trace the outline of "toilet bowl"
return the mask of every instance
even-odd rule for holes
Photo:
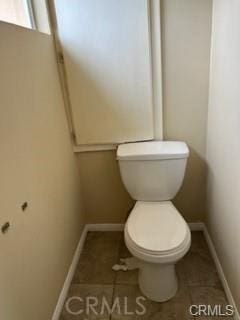
[[[180,214],[170,201],[162,202],[146,202],[138,201],[130,214],[125,226],[124,235],[126,245],[132,255],[139,260],[139,286],[143,293],[150,299],[155,301],[162,302],[167,300],[174,296],[177,290],[177,278],[175,272],[175,263],[183,257],[189,249],[191,242],[191,234],[188,226]]]
[[[120,145],[117,151],[117,158],[119,162],[120,171],[123,183],[133,199],[137,200],[135,205],[129,216],[124,229],[124,235],[126,246],[134,257],[138,259],[139,273],[139,287],[145,296],[154,301],[162,302],[170,299],[175,295],[178,287],[175,265],[188,251],[191,243],[191,234],[187,224],[179,212],[174,206],[170,200],[174,198],[181,186],[184,178],[187,160],[189,153],[188,147],[184,142],[168,141],[148,141],[150,142],[131,143]]]

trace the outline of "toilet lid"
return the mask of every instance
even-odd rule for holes
[[[126,230],[132,242],[143,251],[151,252],[153,254],[165,254],[179,248],[187,238],[188,227],[185,221],[170,201],[160,202],[146,202],[138,201],[131,213],[126,224]]]

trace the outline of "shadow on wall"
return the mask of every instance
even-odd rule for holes
[[[86,210],[87,223],[124,223],[130,210],[134,204],[134,200],[129,195],[125,189],[121,180],[120,173],[116,157],[116,151],[105,151],[97,152],[93,152],[79,153],[78,157],[83,187],[83,194]]]
[[[206,188],[207,166],[206,162],[194,149],[190,148],[190,156],[188,160],[186,172],[182,188],[181,189],[174,200],[174,204],[185,218],[188,222],[192,222],[203,221],[205,217],[206,209]]]

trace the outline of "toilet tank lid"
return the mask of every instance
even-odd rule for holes
[[[169,159],[176,159],[187,158],[189,155],[189,150],[187,145],[185,142],[177,141],[148,141],[144,142],[128,143],[119,145],[117,151],[117,160],[148,160]]]

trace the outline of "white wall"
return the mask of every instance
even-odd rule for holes
[[[202,221],[205,214],[206,165],[205,161],[206,149],[206,136],[208,97],[211,31],[212,4],[212,0],[161,0],[162,8],[162,46],[163,68],[163,116],[164,140],[181,140],[186,141],[190,148],[190,156],[188,162],[186,175],[183,186],[175,201],[175,205],[183,214],[187,221]]]
[[[72,151],[57,70],[52,40],[51,36],[0,22],[0,167],[0,225],[9,220],[11,227],[6,235],[0,234],[0,319],[13,320],[46,320],[50,319],[54,309],[74,252],[79,239],[84,222],[79,171],[77,160]],[[24,213],[21,209],[21,205],[25,200],[30,205]]]
[[[219,257],[232,292],[238,306],[240,305],[240,257],[239,253],[240,243],[240,234],[239,230],[240,222],[240,208],[239,204],[240,194],[240,4],[239,0],[214,0],[213,15],[212,52],[210,82],[210,89],[209,112],[207,142],[208,180],[208,210],[207,223]]]
[[[153,138],[153,113],[152,98],[150,40],[148,13],[148,0],[103,0],[73,1],[69,6],[69,0],[56,0],[55,3],[58,26],[58,33],[63,51],[65,65],[72,112],[72,117],[77,144],[103,144],[120,143],[128,141],[148,140]]]

